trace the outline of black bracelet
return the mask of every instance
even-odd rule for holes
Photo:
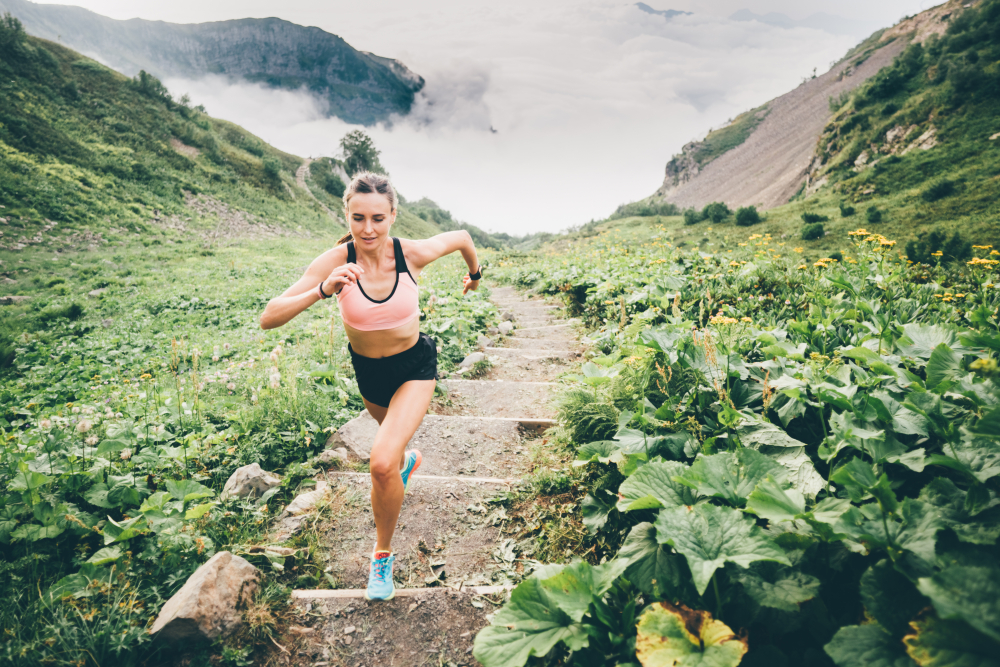
[[[332,295],[327,295],[322,289],[323,280],[318,285],[317,287],[319,295],[320,295],[321,299],[327,299],[334,295],[330,294]]]
[[[470,273],[469,276],[470,280],[475,281],[481,280],[482,276],[482,269],[481,264],[475,273]]]

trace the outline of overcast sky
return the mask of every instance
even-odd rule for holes
[[[871,31],[939,3],[925,0],[840,0],[835,3],[812,0],[646,0],[653,8],[694,12],[669,20],[640,11],[633,3],[601,0],[509,0],[488,3],[475,0],[377,0],[365,2],[334,0],[177,0],[167,3],[144,0],[84,0],[74,3],[115,19],[140,18],[186,23],[271,15],[338,34],[358,49],[398,59],[428,80],[411,116],[370,130],[398,189],[408,198],[430,197],[461,219],[488,229],[518,234],[542,230],[555,231],[610,214],[618,204],[649,196],[661,183],[665,164],[684,144],[737,115],[791,89],[817,69],[821,73]],[[337,119],[325,119],[322,105],[304,93],[268,90],[260,86],[207,79],[199,81],[167,80],[168,87],[178,96],[186,92],[213,115],[240,123],[278,147],[302,156],[335,155],[340,137],[351,128]],[[822,11],[855,22],[852,35],[727,20],[741,8],[760,14],[777,11],[797,20]]]

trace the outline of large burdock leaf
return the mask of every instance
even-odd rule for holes
[[[716,569],[730,562],[745,568],[753,561],[770,560],[790,565],[782,549],[769,539],[755,523],[754,519],[737,510],[708,504],[699,504],[692,508],[682,507],[661,510],[655,523],[658,542],[669,544],[677,551],[685,556],[699,595],[704,593]]]
[[[674,479],[688,471],[689,467],[685,464],[673,461],[648,463],[625,480],[619,488],[618,511],[625,511],[695,504],[699,495],[694,489]]]
[[[819,475],[805,450],[805,443],[793,438],[775,424],[764,422],[744,422],[737,430],[738,435],[744,446],[755,450],[767,456],[785,468],[788,474],[788,481],[807,498],[814,498],[826,485],[824,478]]]
[[[920,594],[912,582],[894,568],[890,560],[885,559],[869,568],[861,578],[861,599],[867,612],[887,631],[895,638],[900,638],[910,630],[909,622],[928,604],[927,598]]]
[[[794,519],[805,512],[805,500],[802,494],[796,489],[792,488],[786,483],[780,482],[769,475],[758,484],[749,497],[747,503],[747,509],[759,516],[772,522],[789,521]]]
[[[746,593],[760,605],[797,613],[800,604],[815,597],[820,591],[820,581],[815,577],[772,562],[753,563],[750,568],[738,572],[736,578],[744,587]]]
[[[615,507],[613,494],[609,495],[607,491],[595,491],[596,495],[587,494],[581,503],[581,511],[583,522],[591,534],[595,534],[606,524],[609,514]]]
[[[510,601],[497,612],[489,625],[477,635],[474,645],[474,656],[486,667],[522,667],[531,656],[545,656],[557,643],[562,642],[571,650],[576,651],[588,646],[589,640],[581,621],[591,601],[602,596],[629,564],[622,559],[615,559],[603,565],[594,567],[582,561],[568,566],[545,566],[517,586],[512,593]]]
[[[631,583],[645,593],[659,599],[667,598],[674,599],[683,598],[685,589],[691,589],[690,577],[684,557],[678,554],[671,553],[671,549],[659,543],[656,538],[656,530],[652,523],[645,522],[633,527],[618,553],[618,558],[629,563],[624,575]]]
[[[704,496],[713,496],[723,499],[735,506],[743,506],[747,498],[759,482],[767,476],[784,477],[785,471],[781,466],[766,456],[754,450],[743,448],[735,452],[725,452],[708,456],[701,455],[678,479]]]
[[[904,336],[897,341],[897,346],[902,353],[908,356],[929,359],[935,348],[942,344],[953,348],[956,341],[956,330],[952,327],[947,327],[940,325],[928,325],[913,323],[903,324]]]
[[[937,573],[933,577],[921,578],[918,582],[918,587],[922,593],[931,599],[938,614],[942,619],[961,619],[980,632],[1000,643],[1000,569],[995,568],[962,566],[955,565]]]
[[[929,617],[911,624],[915,632],[903,638],[908,655],[921,667],[1000,667],[1000,645],[972,628],[964,622]]]
[[[945,381],[957,382],[964,374],[962,367],[962,357],[945,344],[941,344],[934,349],[926,366],[926,385],[928,389],[932,390]]]
[[[675,606],[669,603],[661,602],[650,606],[642,615],[637,625],[636,654],[642,667],[737,667],[748,648],[746,639],[735,636],[732,630],[722,622],[714,619],[708,612],[692,610],[682,605]]]
[[[838,667],[913,667],[914,663],[906,654],[904,644],[898,639],[894,638],[876,623],[862,626],[846,626],[839,629],[830,642],[823,648]]]

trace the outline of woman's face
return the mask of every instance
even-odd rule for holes
[[[395,219],[396,213],[391,207],[388,199],[383,195],[376,193],[355,194],[350,200],[348,210],[350,229],[356,245],[366,249],[379,247],[389,235],[391,226]]]

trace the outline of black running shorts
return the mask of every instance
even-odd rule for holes
[[[359,355],[348,345],[360,393],[369,402],[382,407],[388,407],[391,399],[402,384],[414,380],[433,380],[437,378],[437,351],[435,342],[427,334],[421,333],[416,344],[403,352],[383,358],[370,358]]]

